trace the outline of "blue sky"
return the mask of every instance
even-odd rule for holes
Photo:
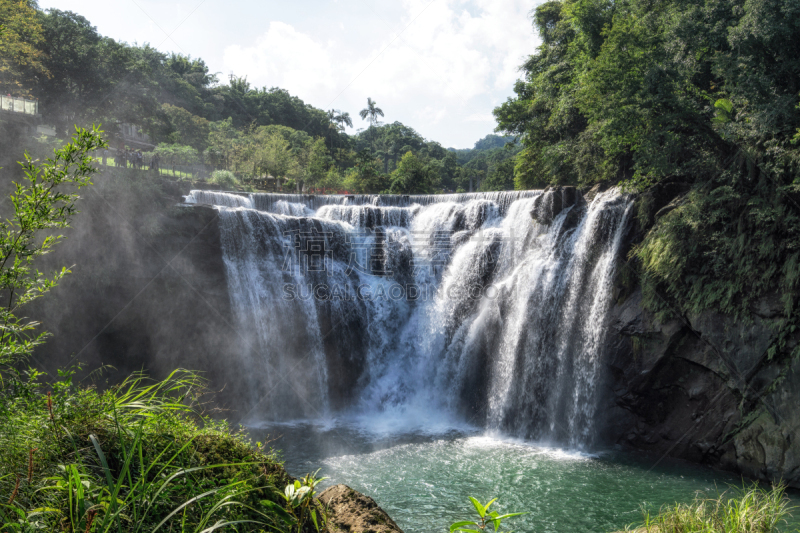
[[[511,95],[521,62],[539,45],[528,15],[540,0],[302,0],[290,1],[193,0],[39,0],[40,7],[75,11],[89,19],[102,34],[127,42],[148,43],[166,52],[177,52],[201,58],[224,79],[231,73],[248,78],[254,86],[282,87],[318,108],[347,110],[354,118],[355,129],[365,126],[356,115],[371,96],[385,112],[388,123],[398,120],[447,147],[468,148],[495,128],[491,110]]]

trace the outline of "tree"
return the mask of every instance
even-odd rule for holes
[[[366,109],[361,110],[359,114],[362,120],[368,120],[369,126],[370,131],[379,124],[377,117],[384,117],[384,113],[382,109],[378,108],[376,102],[368,97],[368,101]],[[373,138],[373,146],[374,144],[374,136]]]
[[[45,57],[41,49],[44,38],[44,33],[33,2],[16,0],[0,0],[0,93],[28,96],[32,87],[38,80],[48,77],[49,73],[43,62]]]
[[[372,194],[384,192],[387,189],[388,183],[384,176],[380,172],[378,162],[368,150],[362,150],[356,156],[356,165],[348,171],[344,179],[343,185],[348,192]]]
[[[230,169],[234,154],[239,144],[241,136],[241,132],[233,127],[231,117],[224,121],[215,122],[209,123],[208,147],[205,152],[206,160],[212,165],[226,169]]]
[[[262,172],[275,178],[278,188],[280,188],[280,180],[286,177],[290,171],[294,162],[292,155],[292,146],[280,133],[263,128],[258,129],[255,139],[255,148],[253,156],[254,170],[257,172]]]
[[[480,184],[478,191],[499,191],[514,190],[515,186],[514,181],[514,171],[515,163],[513,159],[506,159],[497,165]]]
[[[353,127],[353,123],[349,113],[347,112],[336,111],[336,113],[333,120],[339,124],[339,130],[344,131],[346,126],[351,128]]]
[[[46,86],[40,87],[40,95],[51,121],[55,123],[58,131],[65,134],[74,123],[82,121],[86,112],[97,108],[101,93],[108,89],[109,83],[102,70],[99,44],[103,39],[87,19],[73,12],[52,9],[40,17],[44,32],[43,51],[45,55],[45,63],[52,76]]]
[[[391,182],[390,193],[395,194],[432,194],[438,186],[439,181],[435,171],[425,162],[409,151],[402,158],[397,168],[391,175]]]
[[[312,146],[315,141],[304,131],[295,131],[289,139],[293,161],[288,173],[289,177],[295,181],[296,189],[298,193],[304,189],[308,175],[308,170]],[[323,143],[324,148],[324,139],[320,139]]]
[[[91,131],[77,128],[72,142],[54,152],[54,156],[41,163],[33,160],[27,155],[21,164],[25,175],[23,183],[14,183],[15,188],[10,197],[13,213],[11,217],[0,222],[0,296],[5,305],[0,308],[0,321],[2,325],[0,336],[0,366],[12,365],[31,353],[33,349],[44,341],[46,334],[31,335],[38,324],[17,316],[20,308],[47,293],[70,271],[65,267],[49,276],[35,269],[36,260],[50,251],[64,238],[52,232],[69,227],[72,216],[76,213],[75,203],[79,197],[77,190],[91,184],[90,177],[96,170],[90,152],[108,146],[101,136],[103,132],[94,127]]]
[[[323,138],[317,138],[311,146],[309,153],[308,169],[306,181],[309,186],[315,188],[320,187],[323,183],[327,175],[333,164],[333,160],[329,154],[324,142]]]
[[[209,136],[211,131],[210,122],[204,118],[194,115],[185,109],[166,103],[162,105],[162,111],[166,118],[167,125],[171,131],[167,136],[171,142],[179,144],[189,145],[202,152],[208,147],[209,141]]]
[[[174,144],[160,143],[152,153],[160,158],[162,167],[171,165],[174,176],[176,165],[193,165],[200,162],[200,154],[194,147],[186,145]]]
[[[363,120],[368,120],[370,127],[378,126],[377,116],[384,117],[384,113],[383,110],[377,107],[377,103],[370,98],[368,98],[368,102],[366,108],[360,111],[360,115]]]
[[[326,117],[328,124],[328,134],[330,145],[330,150],[333,151],[333,131],[338,131],[338,125],[336,119],[337,110],[332,109],[327,112]]]

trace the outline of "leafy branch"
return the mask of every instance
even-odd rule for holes
[[[100,129],[96,126],[89,130],[77,127],[70,143],[54,151],[54,156],[42,162],[32,159],[26,152],[24,161],[20,163],[24,173],[24,181],[14,183],[14,190],[9,196],[14,215],[0,222],[0,322],[0,365],[13,364],[27,355],[46,338],[47,333],[31,334],[39,323],[17,316],[19,308],[47,293],[70,271],[65,267],[49,276],[34,267],[34,261],[52,250],[64,237],[56,232],[70,226],[71,217],[76,213],[75,202],[79,197],[78,190],[91,184],[90,177],[96,170],[91,152],[107,146]]]

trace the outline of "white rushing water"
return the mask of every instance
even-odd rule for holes
[[[590,446],[594,437],[606,313],[610,306],[615,267],[631,208],[628,199],[612,190],[598,195],[589,205],[570,190],[544,193],[536,191],[427,196],[327,196],[244,194],[192,191],[186,202],[217,206],[230,296],[242,342],[242,372],[247,376],[245,391],[255,419],[323,418],[347,413],[425,425],[433,418],[444,417],[511,434],[578,447]]]

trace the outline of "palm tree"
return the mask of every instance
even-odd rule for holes
[[[360,115],[363,120],[367,120],[367,116],[371,127],[378,124],[377,117],[378,116],[384,117],[384,113],[371,98],[368,98],[368,103],[366,108],[360,111]]]
[[[334,120],[338,123],[341,130],[344,130],[346,125],[351,128],[353,127],[353,123],[349,113],[345,112],[337,111],[338,114],[335,116]]]
[[[328,130],[329,135],[328,135],[330,143],[330,148],[332,152],[333,138],[330,131],[336,129],[338,132],[338,127],[336,124],[338,123],[338,119],[337,114],[339,111],[332,109],[326,113],[326,117],[328,121]]]
[[[364,120],[368,120],[370,125],[369,127],[371,130],[373,126],[378,126],[377,116],[384,117],[384,113],[377,105],[375,101],[368,97],[368,103],[366,108],[360,111],[360,117]],[[374,134],[373,136],[373,142],[374,140]]]

